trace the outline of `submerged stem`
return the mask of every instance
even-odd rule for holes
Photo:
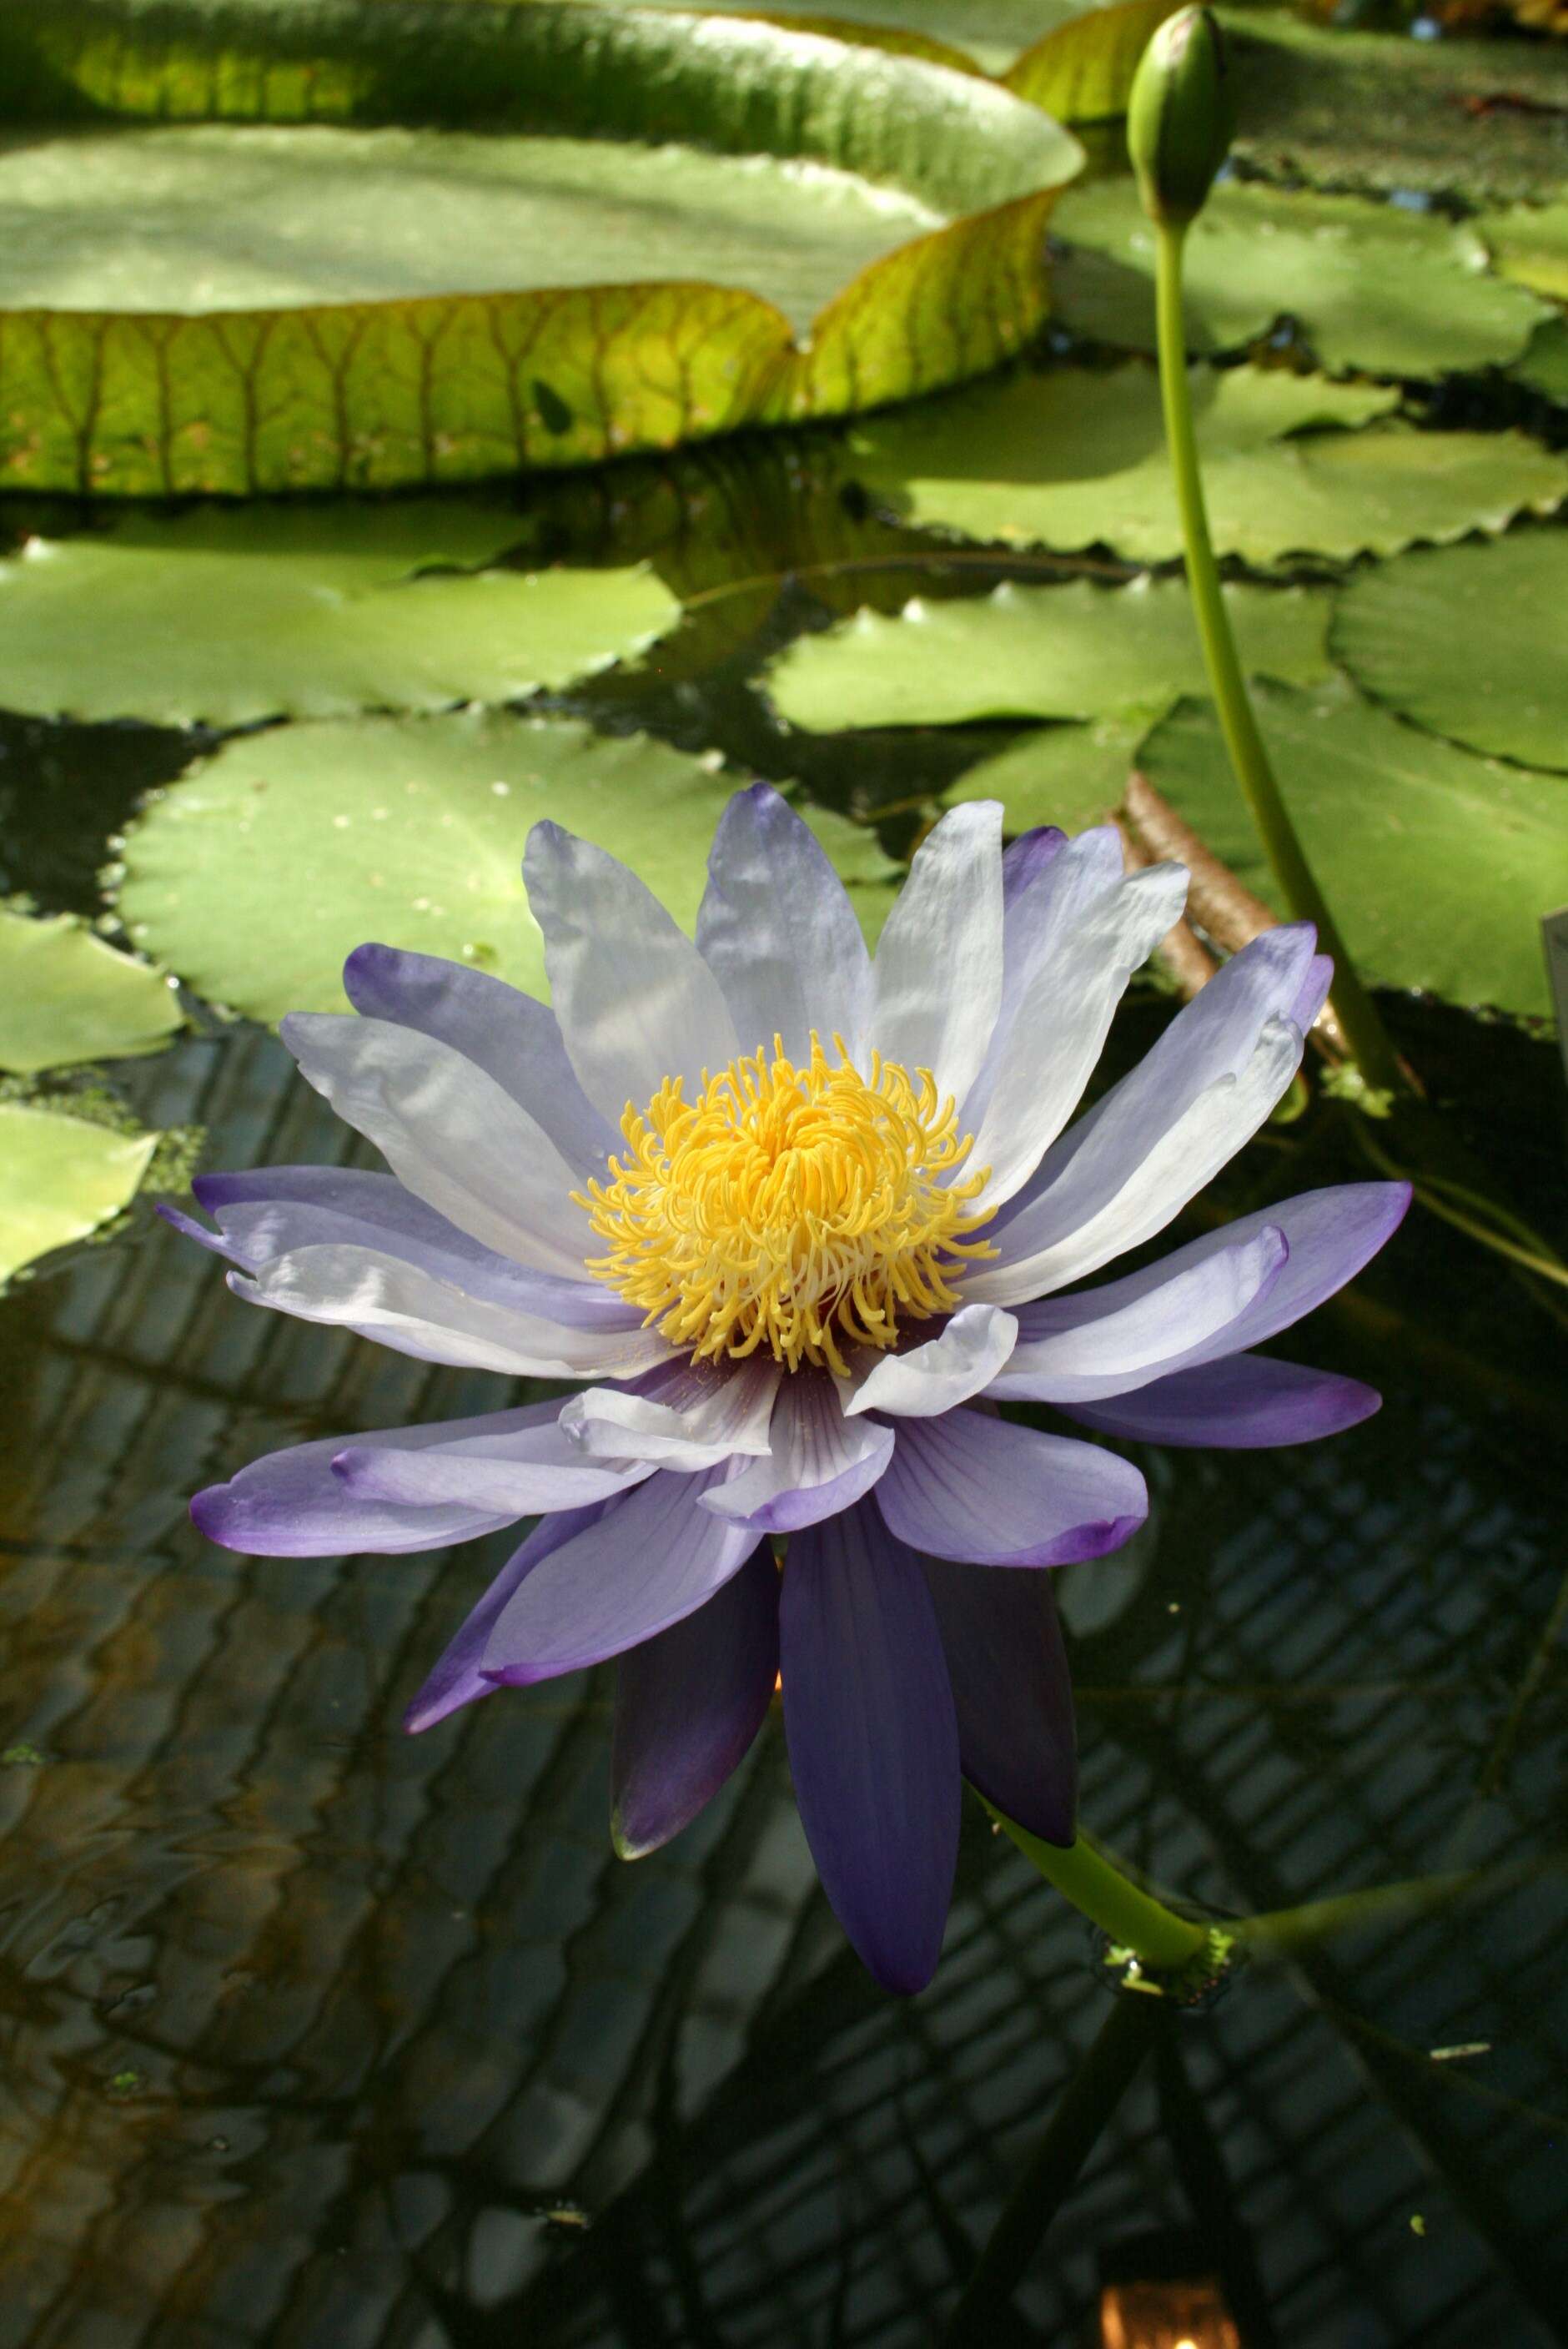
[[[1191,404],[1182,309],[1183,227],[1156,222],[1158,351],[1166,434],[1185,545],[1187,573],[1211,688],[1231,762],[1284,898],[1294,916],[1315,923],[1321,948],[1336,966],[1330,999],[1362,1076],[1374,1088],[1399,1094],[1408,1087],[1377,1009],[1360,984],[1340,933],[1315,881],[1285,807],[1255,719],[1221,590],[1208,523]]]
[[[1070,1847],[1047,1844],[987,1803],[991,1816],[1044,1878],[1120,1946],[1154,1969],[1173,1970],[1189,1965],[1207,1953],[1210,1933],[1206,1926],[1177,1914],[1130,1879],[1080,1835]]]

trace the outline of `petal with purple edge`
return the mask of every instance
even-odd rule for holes
[[[450,1496],[437,1504],[389,1501],[352,1493],[333,1472],[334,1458],[353,1444],[380,1446],[414,1458],[477,1438],[511,1438],[550,1423],[560,1405],[548,1403],[464,1419],[320,1440],[265,1455],[244,1467],[227,1484],[207,1487],[191,1504],[192,1518],[207,1537],[229,1548],[256,1556],[338,1556],[367,1551],[398,1554],[448,1546],[511,1522],[521,1511],[494,1508]]]
[[[542,932],[554,1009],[571,1063],[589,1101],[618,1129],[628,1101],[641,1112],[665,1078],[684,1078],[688,1101],[696,1098],[705,1068],[717,1072],[740,1049],[719,984],[695,946],[642,882],[616,859],[551,822],[535,823],[526,844],[524,871],[531,908]]]
[[[480,1666],[494,1625],[528,1575],[545,1558],[587,1531],[601,1516],[603,1504],[545,1516],[514,1553],[469,1614],[407,1709],[402,1724],[410,1734],[428,1729],[469,1702],[494,1694],[500,1683],[484,1675]]]
[[[780,1593],[780,1648],[785,1724],[791,1771],[801,1819],[826,1894],[847,1934],[873,1976],[888,1990],[913,1993],[929,1982],[937,1963],[955,1868],[961,1799],[958,1724],[936,1615],[918,1559],[890,1537],[869,1502],[792,1537]]]
[[[394,1022],[453,1047],[496,1081],[539,1123],[565,1160],[579,1173],[600,1171],[616,1133],[585,1099],[568,1060],[554,1014],[545,1004],[489,973],[442,958],[369,943],[349,955],[344,969],[344,988],[356,1011],[366,1018]]]
[[[874,1411],[894,1416],[931,1417],[944,1413],[985,1390],[1003,1369],[1014,1350],[1018,1325],[1011,1315],[991,1305],[965,1305],[954,1314],[938,1336],[903,1353],[882,1353],[857,1362],[842,1406],[846,1418]]]
[[[1130,1464],[1096,1446],[1017,1426],[985,1412],[965,1407],[938,1420],[901,1422],[892,1464],[874,1490],[874,1500],[893,1534],[912,1547],[938,1557],[995,1567],[1046,1567],[1107,1554],[1129,1538],[1148,1514],[1147,1490],[1142,1476]]]
[[[1076,1730],[1070,1673],[1049,1574],[1016,1574],[928,1559],[922,1561],[938,1619],[955,1703],[963,1774],[980,1794],[1012,1819],[1051,1844],[1067,1847],[1074,1841],[1078,1780]]]
[[[438,1507],[455,1502],[506,1513],[515,1518],[587,1506],[624,1489],[653,1473],[652,1463],[593,1459],[573,1444],[554,1416],[514,1433],[481,1434],[432,1450],[414,1452],[365,1439],[348,1444],[333,1458],[332,1474],[356,1497],[423,1507]]]
[[[568,1399],[562,1413],[562,1429],[585,1458],[640,1459],[682,1473],[695,1473],[737,1455],[758,1456],[768,1453],[769,1422],[781,1371],[770,1357],[758,1353],[738,1361],[720,1364],[674,1362],[636,1387],[593,1387]]]
[[[1204,1446],[1231,1449],[1269,1448],[1320,1440],[1357,1425],[1380,1409],[1381,1395],[1359,1381],[1261,1355],[1239,1354],[1181,1371],[1130,1394],[1090,1405],[1066,1407],[1068,1416],[1093,1429],[1118,1437],[1180,1447]]]
[[[731,798],[720,821],[708,862],[709,880],[698,917],[697,946],[722,987],[743,1051],[770,1049],[776,1033],[797,1063],[809,1057],[810,1034],[815,1030],[826,1048],[837,1033],[853,1052],[865,1031],[871,997],[871,959],[856,914],[826,854],[803,822],[769,786],[761,783]]]
[[[712,1487],[703,1495],[701,1506],[715,1514],[761,1531],[789,1533],[851,1506],[876,1483],[892,1456],[893,1430],[864,1418],[845,1419],[836,1380],[828,1372],[806,1371],[792,1374],[779,1388],[769,1430],[769,1450],[727,1483]]]
[[[703,1605],[737,1570],[756,1546],[756,1532],[728,1524],[696,1506],[700,1495],[724,1470],[689,1476],[662,1472],[606,1504],[600,1519],[530,1576],[493,1628],[481,1666],[489,1678],[524,1685],[595,1663],[647,1640]]]
[[[764,1543],[706,1605],[618,1659],[612,1768],[612,1837],[621,1857],[634,1859],[659,1847],[692,1820],[745,1757],[768,1712],[776,1683],[779,1661],[779,1574],[769,1547]]]
[[[944,816],[922,843],[882,934],[872,970],[872,1007],[866,1041],[885,1058],[907,1069],[931,1071],[940,1097],[964,1101],[985,1056],[1000,1006],[1003,971],[1003,901],[1000,802],[982,802],[954,809]]]

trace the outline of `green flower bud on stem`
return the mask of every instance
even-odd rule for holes
[[[1138,67],[1128,109],[1128,145],[1145,212],[1159,224],[1183,230],[1201,210],[1230,146],[1235,126],[1235,105],[1223,38],[1208,9],[1190,5],[1166,20],[1150,38]]]

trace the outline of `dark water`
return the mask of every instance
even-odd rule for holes
[[[1057,1575],[1078,1681],[1086,1823],[1119,1855],[1197,1901],[1250,1912],[1445,1870],[1486,1870],[1477,1898],[1381,1917],[1237,1980],[1210,2012],[1178,2020],[1103,1989],[1084,1925],[973,1813],[941,1971],[913,2002],[875,1990],[825,1909],[794,1815],[777,1720],[722,1798],[673,1847],[629,1868],[608,1847],[608,1689],[594,1676],[500,1697],[412,1742],[399,1713],[511,1537],[444,1557],[249,1562],[202,1544],[184,1516],[188,1493],[286,1441],[499,1406],[503,1381],[430,1368],[240,1304],[142,1206],[121,1236],[63,1259],[0,1304],[5,1568],[0,1595],[0,2342],[33,2349],[459,2349],[565,2344],[914,2344],[936,2341],[1005,2207],[1030,2253],[1017,2293],[965,2336],[985,2343],[1096,2344],[1102,2284],[1194,2271],[1215,2279],[1247,2349],[1501,2349],[1568,2338],[1568,2005],[1563,1951],[1565,1359],[1562,1330],[1500,1262],[1424,1218],[1291,1350],[1378,1382],[1383,1415],[1334,1444],[1277,1454],[1149,1455],[1152,1521],[1130,1552]],[[845,509],[810,441],[568,483],[535,503],[542,544],[579,560],[647,551],[696,606],[649,676],[607,678],[573,706],[807,781],[907,841],[913,802],[998,736],[788,743],[746,682],[764,646],[834,611],[1001,574],[939,565]],[[139,728],[61,729],[0,721],[0,881],[53,906],[93,908],[105,842],[145,785],[180,771],[193,743]],[[201,1124],[211,1165],[346,1156],[351,1140],[262,1032],[217,1027],[113,1078],[147,1123]],[[1408,1003],[1390,1007],[1404,1041],[1520,1202],[1546,1217],[1561,1195],[1565,1093],[1551,1046]],[[1263,1136],[1218,1195],[1226,1213],[1361,1169],[1331,1103]],[[1059,2203],[1030,2165],[1085,2054],[1099,2044],[1082,2170]],[[1151,992],[1129,999],[1112,1059],[1144,1050],[1170,1007]]]

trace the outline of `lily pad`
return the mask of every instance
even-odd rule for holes
[[[127,1135],[105,1126],[24,1103],[0,1102],[0,1283],[54,1249],[87,1237],[121,1212],[134,1196],[158,1143],[154,1133]]]
[[[1568,607],[1568,533],[1559,529],[1522,530],[1494,543],[1415,554],[1350,580],[1335,605],[1331,639],[1334,652],[1367,692],[1418,723],[1477,750],[1542,768],[1568,771],[1568,674],[1563,657],[1563,616]],[[1562,821],[1568,826],[1567,795]]]
[[[342,1009],[341,963],[367,938],[469,961],[536,994],[546,990],[541,937],[523,895],[521,866],[527,833],[537,820],[553,818],[630,863],[687,929],[694,927],[714,825],[736,785],[714,765],[640,736],[610,740],[576,722],[469,711],[438,717],[303,724],[231,742],[189,778],[155,795],[129,832],[119,908],[132,937],[213,1001],[269,1021],[293,1009]],[[896,873],[871,833],[826,811],[803,809],[875,934],[888,908]]]
[[[0,1069],[24,1075],[72,1063],[139,1055],[159,1050],[182,1023],[182,1015],[166,981],[156,970],[110,947],[70,916],[34,918],[0,907]]]
[[[1540,945],[1539,916],[1568,900],[1568,784],[1560,777],[1480,758],[1403,723],[1339,678],[1307,691],[1266,684],[1256,688],[1260,723],[1304,845],[1362,971],[1380,983],[1427,989],[1462,1005],[1491,1005],[1516,1014],[1545,1015],[1551,1009]],[[1141,744],[1138,763],[1150,779],[1249,887],[1284,912],[1235,783],[1211,706],[1184,701]]]
[[[1410,378],[1506,364],[1518,357],[1548,311],[1535,295],[1491,274],[1482,236],[1443,217],[1338,195],[1230,182],[1216,189],[1188,233],[1184,251],[1185,313],[1189,347],[1199,354],[1236,350],[1264,336],[1281,317],[1293,317],[1321,366]],[[1136,349],[1154,349],[1154,233],[1130,178],[1102,181],[1068,191],[1051,223],[1069,249],[1054,274],[1054,311],[1061,322],[1086,337]]]
[[[1152,34],[1178,5],[1178,0],[1119,0],[1119,5],[1084,7],[1033,42],[1000,78],[1011,88],[1061,121],[1085,123],[1108,119],[1124,114],[1139,61]]]
[[[1568,200],[1543,205],[1520,204],[1480,216],[1471,223],[1491,254],[1494,266],[1504,276],[1557,301],[1568,301]]]
[[[944,805],[995,799],[1004,803],[1004,831],[1013,835],[1037,825],[1053,824],[1071,833],[1099,823],[1118,805],[1150,721],[1142,715],[1133,718],[1109,718],[1088,723],[1058,724],[1032,730],[999,752],[976,763],[943,794]]]
[[[1539,330],[1525,354],[1511,372],[1532,389],[1558,404],[1568,405],[1568,319],[1555,317]]]
[[[1450,541],[1478,529],[1500,531],[1522,511],[1550,512],[1568,492],[1568,458],[1519,433],[1421,432],[1392,416],[1398,394],[1384,387],[1336,384],[1274,368],[1195,369],[1192,394],[1215,546],[1260,567],[1306,552],[1342,561],[1361,553],[1392,554],[1418,540]],[[849,446],[854,477],[903,520],[991,542],[1074,549],[1104,543],[1136,562],[1167,562],[1181,553],[1181,532],[1165,451],[1156,372],[1140,360],[1104,372],[1066,366],[1040,374],[1020,371],[855,427]]]
[[[1083,160],[1069,132],[985,77],[761,22],[598,9],[566,0],[433,9],[417,0],[273,0],[266,7],[214,7],[200,0],[11,0],[0,16],[0,119],[26,131],[0,156],[0,300],[15,305],[0,338],[0,483],[122,495],[430,484],[550,465],[881,402],[987,368],[1026,339],[1047,310],[1041,232],[1057,188]]]
[[[863,609],[849,623],[794,641],[770,667],[766,683],[776,708],[792,725],[819,730],[957,723],[984,719],[1027,716],[1083,719],[1138,709],[1154,714],[1183,692],[1202,692],[1205,676],[1196,624],[1184,581],[1142,577],[1121,588],[1101,588],[1081,579],[1060,586],[1002,585],[986,597],[937,602],[914,599],[895,617]],[[1329,605],[1324,594],[1242,585],[1224,590],[1247,668],[1296,683],[1313,682],[1329,673],[1324,641]]]
[[[408,574],[421,559],[483,557],[522,534],[522,520],[445,499],[410,504],[202,510],[176,518],[129,516],[108,530],[57,542],[31,539],[16,559],[0,563],[0,705],[23,711],[229,727],[276,715],[334,716],[368,708],[436,708],[462,699],[502,700],[563,685],[643,647],[678,620],[681,606],[649,570]]]

